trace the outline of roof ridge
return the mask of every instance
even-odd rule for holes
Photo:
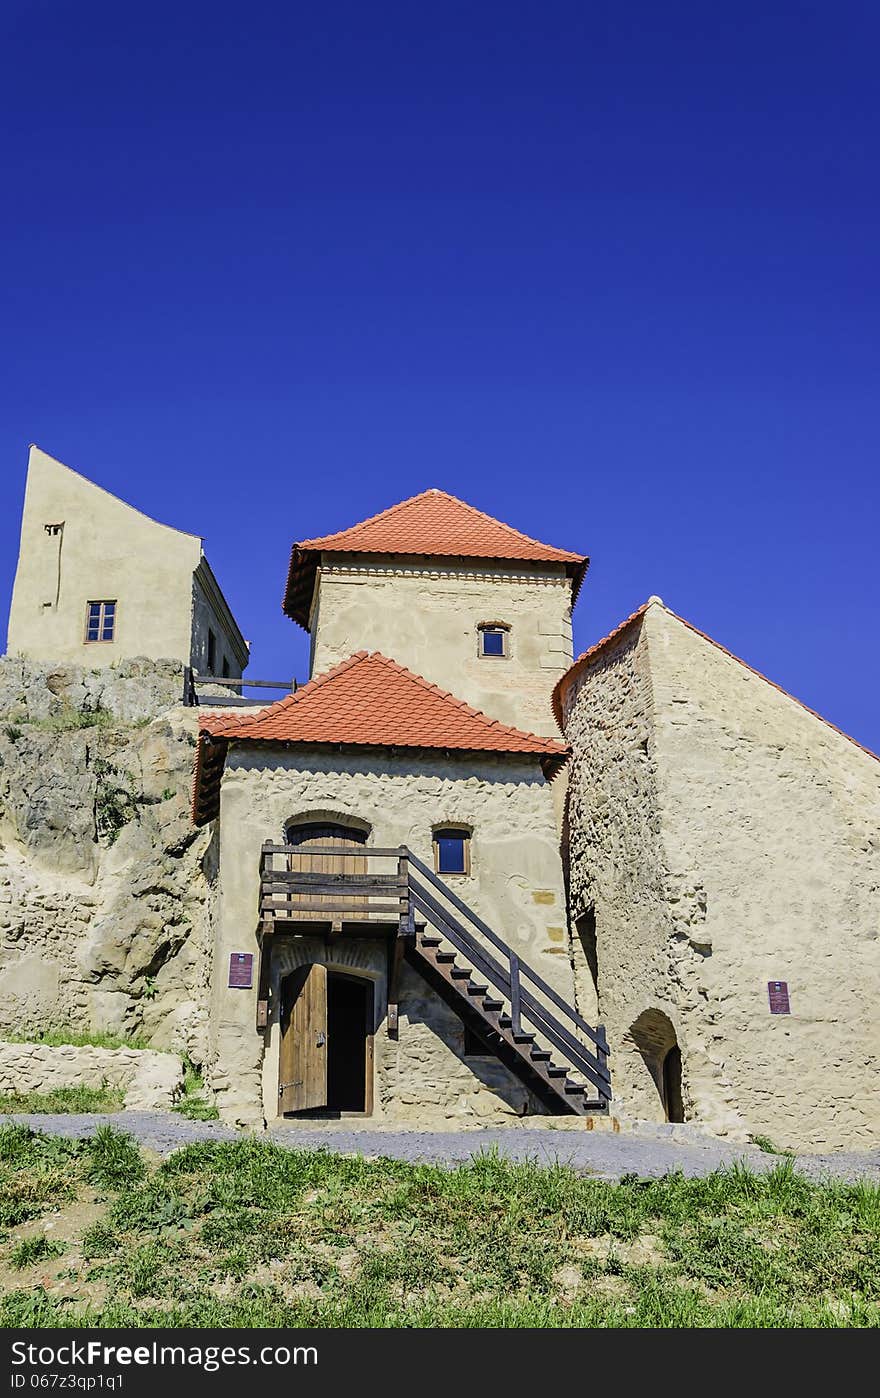
[[[771,687],[813,717],[876,761],[880,761],[880,755],[860,742],[817,711],[702,630],[667,606],[659,596],[651,596],[644,604],[622,621],[619,625],[576,658],[565,674],[561,676],[553,690],[552,701],[553,710],[559,726],[563,732],[562,697],[563,689],[577,669],[594,658],[610,643],[621,636],[630,625],[643,618],[652,605],[659,605],[661,609],[685,627]]]
[[[316,543],[326,543],[350,532],[354,529],[370,525],[397,512],[402,508],[430,493],[447,494],[444,492],[432,488],[417,493],[398,502],[364,519],[356,522],[352,525],[325,535],[303,540],[294,544],[294,548],[307,548]]]

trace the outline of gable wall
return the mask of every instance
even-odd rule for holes
[[[193,573],[201,557],[201,540],[151,520],[34,447],[30,454],[18,564],[9,619],[8,652],[33,659],[77,663],[97,668],[135,655],[189,661],[191,637]],[[84,644],[86,603],[91,600],[117,600],[118,608],[115,642]],[[46,534],[44,525],[64,522],[59,564],[59,537]]]
[[[608,1024],[615,1087],[634,1116],[660,1116],[659,1100],[627,1031],[639,1012],[658,1009],[672,1021],[683,1055],[687,1116],[736,1135],[763,1133],[779,1145],[834,1148],[869,1144],[880,1136],[876,1080],[880,1044],[876,1016],[880,977],[880,763],[655,603],[622,643],[600,654],[567,697],[566,733],[575,750],[571,770],[572,886],[575,900],[596,899],[601,1012]],[[770,1016],[766,987],[770,979],[789,982],[792,1015]]]

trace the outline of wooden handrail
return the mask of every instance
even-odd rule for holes
[[[607,1053],[603,1032],[597,1031],[602,1040],[595,1057],[586,1046],[578,1041],[522,983],[518,976],[520,1010],[555,1047],[604,1094],[610,1092],[610,1075],[604,1060]],[[522,1032],[513,1027],[513,998],[514,986],[509,971],[498,962],[448,913],[415,880],[411,879],[412,902],[440,932],[470,960],[476,970],[487,978],[511,1003],[512,1032]]]
[[[414,855],[410,852],[410,863],[425,877],[499,950],[507,956],[510,950],[507,944],[432,871]],[[527,963],[520,960],[520,973],[540,989],[575,1025],[606,1052],[605,1043],[599,1043],[599,1034]]]

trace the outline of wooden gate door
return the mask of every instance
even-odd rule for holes
[[[346,874],[353,875],[367,873],[367,856],[338,857],[333,855],[309,855],[309,846],[349,848],[365,845],[366,835],[361,831],[337,824],[317,823],[288,827],[287,843],[298,851],[289,857],[292,872],[334,875]],[[339,900],[327,895],[317,896],[298,894],[291,901],[330,907]],[[322,913],[293,911],[290,915],[295,920],[319,920]],[[347,917],[357,919],[364,915],[352,912]]]
[[[280,989],[281,1012],[280,1019],[281,1036],[279,1062],[279,1114],[327,1106],[327,971],[325,965],[313,964],[298,969],[283,980]]]

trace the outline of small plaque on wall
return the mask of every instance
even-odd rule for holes
[[[771,1014],[790,1014],[790,1005],[788,983],[780,981],[768,982],[769,1009]]]
[[[230,953],[228,986],[232,988],[251,988],[253,984],[253,966],[254,956],[250,953]]]

